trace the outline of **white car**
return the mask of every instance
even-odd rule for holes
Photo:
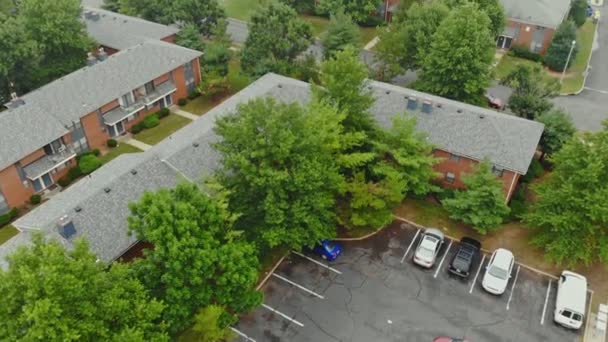
[[[562,272],[559,280],[556,301],[556,307],[554,313],[554,321],[559,324],[567,328],[574,329],[580,329],[583,324],[586,311],[587,293],[587,281],[585,277],[579,274],[566,270]]]
[[[482,287],[488,292],[495,295],[500,295],[504,293],[510,278],[515,263],[513,254],[508,250],[501,248],[494,251],[486,268],[485,274],[482,283]]]
[[[413,261],[418,265],[427,268],[431,268],[434,264],[437,256],[441,247],[444,242],[444,234],[439,230],[435,228],[427,228],[423,234],[414,254]]]

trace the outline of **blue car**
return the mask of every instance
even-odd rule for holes
[[[318,255],[322,258],[329,261],[334,261],[341,253],[342,247],[339,243],[328,240],[323,240],[313,248],[313,252]]]

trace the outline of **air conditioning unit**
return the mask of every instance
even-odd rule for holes
[[[61,145],[58,149],[58,153],[62,153],[66,151],[66,147],[65,145]]]

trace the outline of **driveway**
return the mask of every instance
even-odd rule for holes
[[[584,90],[578,95],[557,97],[553,101],[557,106],[562,108],[570,114],[576,126],[579,130],[590,131],[598,131],[602,129],[602,121],[608,119],[608,63],[605,62],[608,60],[608,23],[604,23],[600,20],[596,37],[593,46],[593,53],[588,71],[589,73],[586,81]],[[601,6],[602,17],[608,13]]]

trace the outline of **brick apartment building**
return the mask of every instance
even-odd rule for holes
[[[91,28],[89,34],[103,46],[111,49],[108,54],[102,47],[96,55],[90,55],[87,66],[20,97],[16,97],[5,105],[8,109],[0,113],[0,214],[26,203],[32,194],[43,193],[50,188],[76,164],[77,153],[104,146],[108,139],[122,134],[149,114],[174,103],[180,98],[185,97],[200,81],[200,66],[198,60],[201,53],[166,42],[173,39],[176,30],[164,26],[118,15],[111,16],[95,8],[96,15],[85,9],[87,27],[92,27],[89,22],[106,22],[106,31],[100,28]],[[118,34],[120,26],[126,30]]]
[[[570,8],[570,0],[500,0],[501,3],[504,8],[507,19],[507,23],[503,32],[497,39],[497,48],[504,49],[509,49],[514,46],[521,46],[526,48],[535,53],[544,54],[549,46],[551,42],[553,35],[558,26],[567,18]]]

